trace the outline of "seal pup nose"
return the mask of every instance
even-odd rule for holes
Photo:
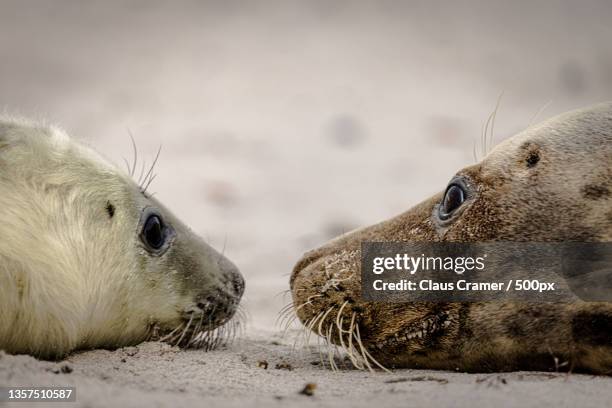
[[[223,290],[219,290],[214,294],[202,294],[195,299],[195,310],[191,309],[187,312],[189,316],[195,312],[196,315],[201,314],[204,320],[208,322],[208,324],[215,327],[225,323],[232,318],[236,310],[239,301],[235,295],[227,293]]]
[[[239,298],[243,295],[245,287],[245,281],[237,266],[235,265],[228,259],[223,256],[221,256],[218,262],[218,266],[221,273],[224,277],[225,283],[229,292],[231,292],[235,297]]]
[[[245,281],[241,274],[238,273],[238,274],[234,276],[234,278],[232,282],[233,289],[236,296],[241,297],[244,293],[245,285]]]

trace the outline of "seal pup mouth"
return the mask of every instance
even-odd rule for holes
[[[176,327],[164,329],[157,323],[152,326],[149,340],[166,342],[171,345],[186,348],[203,349],[207,351],[213,350],[231,343],[244,327],[245,313],[237,302],[225,305],[215,304],[211,302],[207,308],[202,308],[203,304],[186,309],[180,322]]]

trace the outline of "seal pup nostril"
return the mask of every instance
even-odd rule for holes
[[[236,296],[240,297],[243,295],[245,287],[245,283],[244,278],[240,275],[236,275],[232,281],[232,285],[234,292]]]
[[[206,312],[208,309],[208,307],[209,305],[205,303],[199,302],[198,304],[197,302],[197,306],[202,312]]]
[[[196,305],[199,310],[205,314],[207,314],[212,313],[219,300],[217,297],[213,296],[208,296],[203,299],[196,299]]]
[[[202,295],[194,300],[196,306],[205,320],[208,320],[209,324],[221,324],[228,321],[234,316],[240,297],[221,289],[216,289],[213,295]]]

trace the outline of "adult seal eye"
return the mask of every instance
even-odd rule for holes
[[[439,214],[440,218],[444,220],[449,218],[453,212],[461,206],[466,200],[466,193],[462,187],[456,184],[453,184],[448,187],[446,191],[442,202],[439,208]]]
[[[160,217],[156,215],[150,215],[146,220],[144,226],[143,225],[142,238],[146,245],[155,250],[159,250],[164,245],[165,241],[164,226]]]

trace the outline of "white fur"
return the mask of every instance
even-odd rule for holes
[[[44,127],[21,120],[3,118],[0,124],[0,348],[15,353],[26,353],[43,356],[60,356],[73,349],[136,342],[143,339],[155,319],[172,318],[180,297],[162,286],[156,287],[138,275],[138,248],[135,244],[137,221],[132,203],[135,194],[139,194],[137,185],[127,176],[106,162],[94,152],[73,142],[63,131],[53,127]],[[110,200],[117,208],[114,217],[110,219],[105,207]]]

